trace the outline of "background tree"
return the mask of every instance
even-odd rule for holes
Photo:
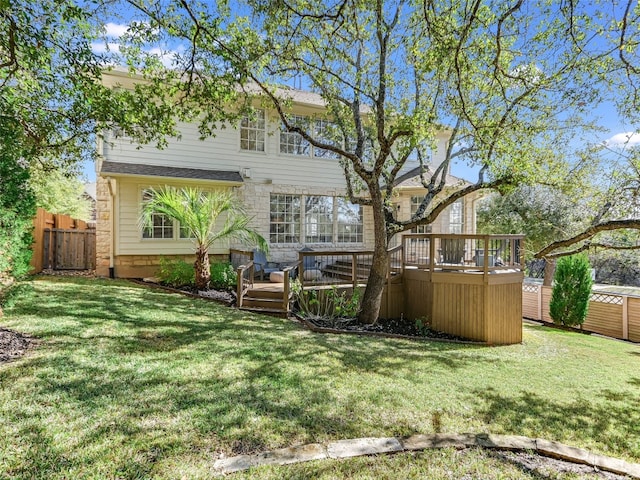
[[[312,145],[332,152],[341,159],[350,201],[371,207],[374,221],[375,252],[360,315],[362,323],[376,321],[388,267],[388,241],[396,234],[432,220],[454,201],[476,190],[539,180],[550,182],[570,169],[557,154],[584,125],[580,117],[599,96],[595,85],[587,79],[609,52],[597,41],[600,34],[614,27],[616,18],[595,17],[579,3],[470,1],[462,3],[439,1],[422,4],[410,1],[314,0],[264,2],[250,0],[231,9],[225,4],[193,4],[177,0],[145,2],[129,0],[141,17],[126,39],[137,54],[150,39],[181,46],[171,71],[160,68],[157,60],[140,62],[130,57],[130,64],[143,71],[159,95],[182,91],[177,111],[199,116],[203,135],[213,134],[219,120],[229,117],[227,101],[240,84],[245,86],[242,99],[255,95],[277,112],[286,130],[297,133]],[[283,85],[294,80],[323,96],[333,131],[319,135],[312,122],[301,124],[291,115],[291,102]],[[417,162],[427,194],[412,219],[394,219],[391,199],[396,178],[413,161]],[[453,162],[465,162],[478,168],[477,181],[445,191],[445,178]],[[437,134],[446,126],[450,139],[443,163],[430,165]],[[236,117],[246,102],[232,112]]]
[[[637,158],[638,150],[627,143],[616,147],[603,144],[590,146],[581,153],[585,167],[581,173],[581,181],[573,183],[576,176],[574,171],[565,185],[547,186],[521,186],[510,190],[501,196],[495,195],[488,198],[479,209],[479,229],[485,233],[525,233],[527,237],[527,258],[546,259],[545,284],[550,285],[553,278],[553,266],[557,258],[585,251],[592,254],[596,252],[634,250],[640,248],[637,243],[640,212],[637,206],[637,199],[640,192],[640,170]],[[600,253],[597,264],[601,266],[604,258],[623,258],[619,255]]]
[[[29,175],[27,166],[16,161],[27,153],[22,148],[22,143],[20,137],[20,128],[8,128],[8,123],[0,123],[0,136],[3,140],[0,144],[0,299],[4,289],[12,283],[14,278],[19,278],[27,274],[30,268],[32,233],[32,218],[35,213],[35,196],[25,185]]]
[[[9,239],[11,254],[3,252],[0,270],[9,275],[18,276],[27,272],[30,253],[30,234],[32,218],[35,212],[35,195],[29,180],[31,167],[42,166],[52,170],[62,166],[69,167],[84,159],[90,158],[89,152],[94,143],[91,139],[96,124],[92,112],[91,99],[96,100],[98,92],[105,91],[96,81],[99,77],[99,60],[90,50],[88,13],[69,1],[44,0],[40,3],[17,0],[0,0],[0,181],[2,192],[0,203],[0,237]]]
[[[31,167],[29,185],[33,191],[36,199],[36,206],[43,208],[51,213],[68,215],[74,218],[89,221],[91,206],[89,200],[83,196],[84,192],[84,185],[79,177],[71,173],[65,173],[59,169],[45,170],[36,165]]]
[[[111,11],[110,6],[96,2],[82,3],[71,0],[0,0],[0,118],[1,182],[8,188],[21,190],[26,198],[33,198],[33,188],[48,184],[51,191],[61,186],[60,172],[76,173],[82,161],[90,161],[95,154],[96,137],[104,128],[117,124],[128,132],[141,123],[149,126],[144,139],[151,141],[173,131],[170,124],[162,124],[163,115],[156,115],[154,111],[162,106],[149,102],[147,93],[115,91],[100,85],[101,72],[111,60],[108,56],[95,53],[92,43],[102,35],[104,14]],[[16,208],[9,202],[0,201],[0,216],[14,220],[0,223],[0,236],[7,238],[18,234],[15,225],[31,222],[33,208]],[[12,243],[22,254],[3,257],[9,264],[28,255],[29,241]],[[5,271],[23,271],[18,265],[9,265]],[[29,180],[30,172],[40,172],[36,180]],[[42,188],[39,197],[43,203]]]
[[[154,216],[159,214],[167,216],[179,222],[181,231],[185,232],[187,237],[194,238],[196,259],[194,264],[196,289],[208,290],[211,276],[208,250],[215,242],[233,239],[252,246],[257,245],[262,251],[268,251],[268,246],[264,238],[249,227],[250,218],[232,193],[217,191],[207,192],[196,188],[186,187],[178,189],[171,186],[158,189],[150,189],[145,192],[148,199],[144,202],[140,222],[142,230],[152,228]],[[218,224],[221,218],[222,225]]]

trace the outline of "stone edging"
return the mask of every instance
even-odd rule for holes
[[[366,455],[415,451],[440,448],[450,448],[463,449],[471,447],[480,447],[490,449],[518,451],[531,451],[541,455],[587,465],[603,470],[640,479],[640,464],[627,462],[622,460],[593,453],[587,450],[566,445],[558,442],[521,436],[485,434],[418,434],[405,438],[390,437],[386,438],[364,438],[341,440],[324,444],[310,444],[280,449],[253,455],[243,455],[219,459],[214,464],[214,468],[218,474],[223,475],[265,465],[285,465],[315,460],[349,458]]]

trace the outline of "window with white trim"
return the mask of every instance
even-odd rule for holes
[[[334,222],[333,213],[333,197],[325,196],[305,196],[304,234],[305,242],[312,243],[331,243],[333,240],[333,226]]]
[[[152,213],[150,217],[150,221],[142,228],[142,239],[173,239],[174,235],[174,221],[166,215],[158,213]],[[151,192],[145,189],[142,193],[142,199],[143,203],[147,202],[151,200]]]
[[[315,121],[315,138],[319,141],[323,143],[335,146],[339,146],[341,142],[335,141],[339,136],[337,130],[337,125],[333,122],[324,119],[320,119]],[[313,147],[313,153],[314,157],[321,158],[338,158],[339,156],[337,153],[330,150]]]
[[[410,210],[411,214],[411,217],[413,217],[418,209],[424,198],[423,196],[411,196],[411,206]],[[412,233],[432,233],[432,228],[431,224],[425,224],[423,225],[418,225],[412,229]]]
[[[260,109],[254,111],[252,116],[247,115],[241,120],[240,129],[240,149],[248,151],[265,152],[265,111]]]
[[[298,133],[288,131],[282,123],[280,134],[280,153],[303,156],[310,156],[311,150],[311,144]],[[306,117],[298,115],[292,115],[289,120],[290,125],[303,127],[308,124],[308,120]]]
[[[283,244],[290,243],[362,243],[364,239],[364,223],[362,206],[352,204],[345,198],[329,196],[271,194],[270,205],[270,242]]]
[[[337,209],[336,207],[337,237],[337,243],[363,243],[363,238],[364,224],[362,206],[358,204],[352,204],[347,198],[337,197],[336,200]]]
[[[459,199],[453,203],[449,206],[449,233],[459,234],[463,233],[464,225],[464,203],[463,199]]]
[[[270,243],[300,243],[301,203],[301,199],[300,195],[271,194],[270,203]]]

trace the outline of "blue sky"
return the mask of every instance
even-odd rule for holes
[[[640,144],[640,134],[634,134],[634,127],[619,116],[614,106],[610,103],[604,103],[592,111],[592,120],[603,127],[603,131],[598,133],[590,142],[595,144],[605,142],[612,147],[621,146],[625,143],[629,146]],[[96,53],[112,52],[116,54],[119,50],[118,38],[127,31],[129,19],[122,21],[106,23],[104,27],[105,31],[105,41],[94,41],[93,48]],[[477,169],[470,168],[464,165],[453,165],[451,174],[473,181],[477,178]],[[156,47],[148,51],[158,56],[168,65],[171,63],[172,52],[180,51],[180,45],[167,49]],[[95,170],[93,162],[86,162],[83,166],[83,175],[87,181],[95,181]],[[144,148],[156,148],[151,145]],[[579,147],[583,145],[575,145]]]

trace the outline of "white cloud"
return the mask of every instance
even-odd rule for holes
[[[105,24],[105,36],[113,38],[118,38],[122,36],[128,30],[129,26],[121,24],[117,24],[109,22],[110,23]]]
[[[640,134],[633,132],[625,132],[616,134],[603,142],[606,145],[612,147],[623,147],[625,146],[630,147],[640,145]]]
[[[119,53],[120,49],[120,45],[116,43],[108,42],[105,43],[101,42],[92,42],[91,47],[92,51],[97,54],[110,53]]]

